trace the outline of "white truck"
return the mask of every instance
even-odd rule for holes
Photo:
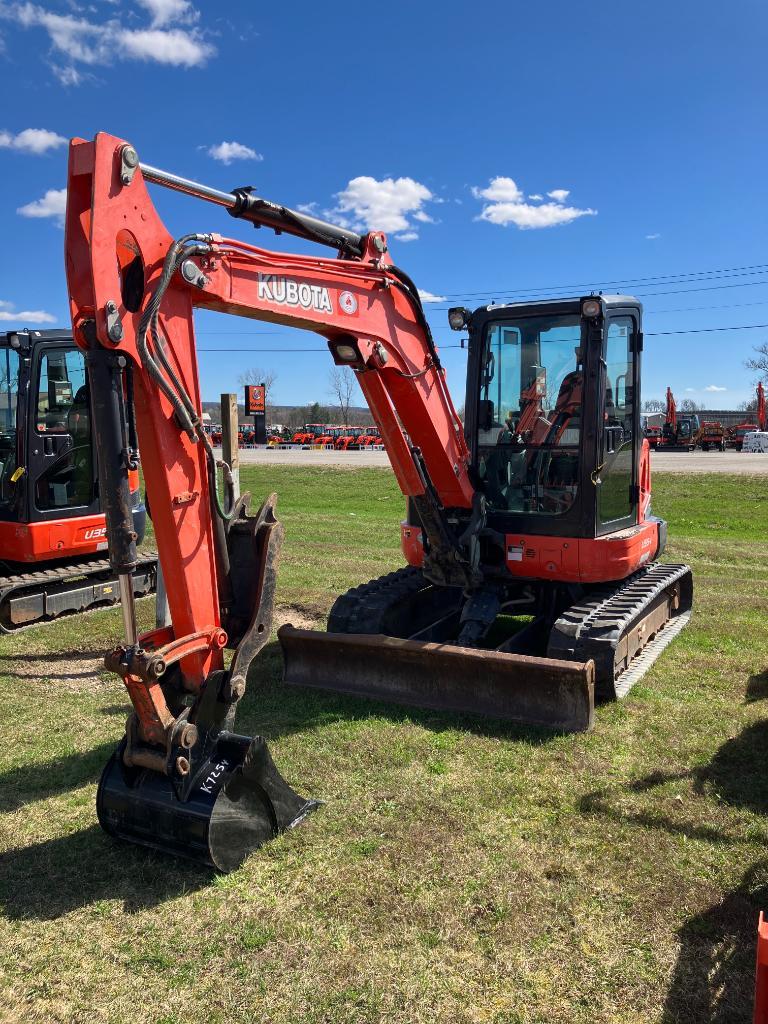
[[[745,453],[764,453],[768,454],[768,431],[762,431],[758,430],[745,433],[742,450]]]

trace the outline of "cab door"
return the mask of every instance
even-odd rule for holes
[[[599,414],[601,418],[599,468],[595,476],[597,490],[596,519],[596,536],[612,533],[636,524],[638,500],[637,476],[642,439],[639,428],[639,325],[636,317],[629,313],[623,315],[609,315],[604,328]]]
[[[30,522],[59,519],[92,514],[98,511],[95,481],[90,399],[85,363],[82,353],[73,345],[45,345],[36,350],[32,368],[28,425],[28,470],[29,516]]]

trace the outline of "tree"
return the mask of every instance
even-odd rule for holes
[[[357,382],[355,374],[348,366],[334,366],[329,373],[329,391],[335,398],[338,404],[341,422],[344,426],[349,424],[349,409],[357,388]]]
[[[332,418],[331,410],[328,407],[316,402],[307,405],[294,407],[286,414],[286,425],[290,428],[298,428],[302,427],[307,423],[326,423],[331,422]]]
[[[768,341],[754,347],[755,357],[747,360],[745,363],[745,367],[758,373],[758,379],[768,382]]]
[[[698,403],[691,399],[687,398],[682,400],[680,408],[684,412],[694,412],[703,411],[704,407],[703,403]]]
[[[270,400],[271,393],[278,378],[276,372],[258,367],[253,367],[246,370],[238,376],[238,383],[243,386],[250,384],[264,385],[265,393],[265,407],[267,418],[269,420]]]
[[[750,399],[744,400],[737,405],[737,409],[740,411],[751,412],[755,412],[757,408],[757,400],[754,398]]]
[[[664,412],[666,409],[666,403],[659,399],[650,399],[643,402],[642,409],[643,413],[651,413]]]

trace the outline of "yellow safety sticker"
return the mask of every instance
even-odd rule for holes
[[[17,468],[11,476],[10,481],[15,484],[23,475],[26,471],[25,467],[22,466]]]

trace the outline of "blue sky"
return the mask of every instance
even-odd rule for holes
[[[662,397],[668,383],[678,396],[729,408],[752,395],[753,376],[743,365],[755,345],[768,339],[768,328],[660,335],[667,332],[768,324],[766,81],[764,73],[768,10],[763,0],[698,0],[492,2],[288,3],[197,3],[180,0],[42,0],[37,4],[0,0],[0,224],[5,242],[0,262],[0,329],[68,323],[58,193],[65,186],[66,146],[59,140],[104,130],[132,141],[144,161],[224,189],[251,183],[266,197],[293,206],[304,205],[356,225],[389,231],[393,258],[434,298],[427,306],[438,343],[455,345],[458,336],[445,328],[448,304],[477,305],[509,294],[629,290],[642,296],[646,310],[645,398]],[[276,402],[328,401],[328,353],[289,353],[288,348],[323,347],[314,337],[233,318],[205,315],[197,321],[204,398],[236,388],[238,374],[251,365],[277,372]],[[171,232],[234,229],[230,217],[213,207],[154,188],[152,195]],[[465,356],[459,349],[443,349],[454,396],[463,392]],[[262,232],[258,242],[297,251],[302,245]],[[282,350],[225,352],[228,348]]]

